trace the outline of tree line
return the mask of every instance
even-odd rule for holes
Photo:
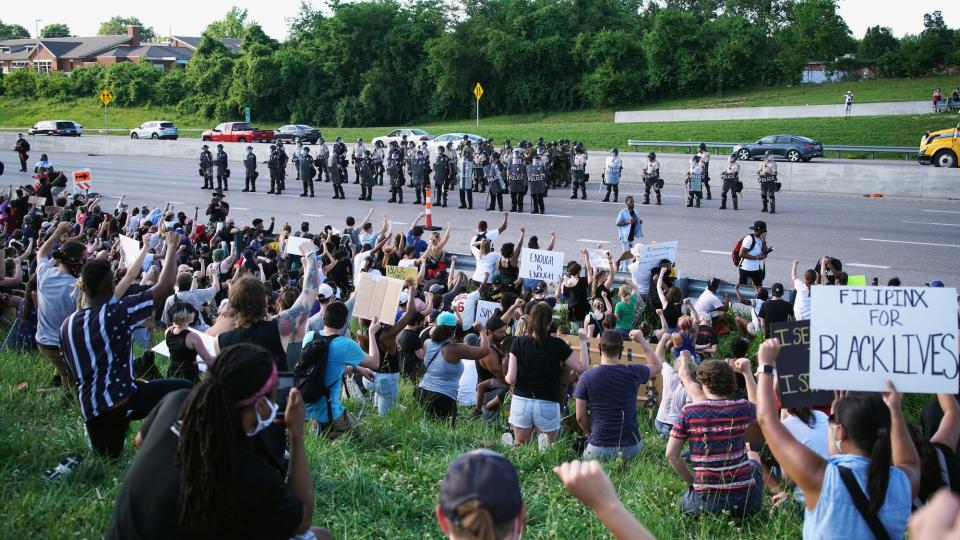
[[[482,106],[489,115],[632,105],[665,98],[721,94],[745,88],[798,83],[807,60],[824,60],[833,71],[870,67],[881,77],[920,76],[959,62],[960,31],[947,28],[939,11],[924,15],[924,31],[898,39],[889,28],[873,27],[857,40],[837,11],[836,0],[675,0],[646,4],[639,0],[438,0],[331,2],[327,15],[305,3],[291,21],[289,35],[284,43],[267,36],[256,22],[247,20],[246,10],[232,8],[224,19],[211,23],[187,68],[159,72],[148,64],[125,63],[76,69],[69,76],[58,73],[39,75],[23,69],[6,75],[1,88],[10,97],[65,99],[96,95],[102,87],[110,87],[117,105],[163,105],[214,119],[236,118],[244,107],[251,106],[258,118],[321,125],[354,126],[401,124],[417,120],[469,117],[474,105],[471,89],[479,81],[485,89]],[[234,54],[216,38],[242,38],[242,51]],[[113,17],[114,27],[130,20]]]

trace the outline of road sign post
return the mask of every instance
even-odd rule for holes
[[[113,101],[113,96],[109,89],[104,89],[99,95],[98,97],[104,107],[105,127],[104,133],[107,133],[109,128],[108,119],[108,105]]]
[[[479,126],[479,102],[484,92],[483,88],[478,81],[473,90],[473,93],[476,99],[476,125]]]
[[[249,124],[251,121],[251,109],[250,107],[246,107],[244,109],[245,117],[245,121]]]

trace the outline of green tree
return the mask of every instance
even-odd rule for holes
[[[98,31],[98,35],[126,35],[128,26],[141,26],[140,34],[142,42],[150,42],[155,40],[156,36],[152,27],[147,27],[136,17],[124,17],[117,15],[101,23],[100,27]]]
[[[29,31],[21,25],[15,24],[6,25],[0,21],[0,40],[15,39],[26,39],[31,37]]]
[[[110,66],[106,72],[105,86],[111,89],[114,96],[114,100],[117,105],[128,106],[144,105],[152,102],[154,91],[162,75],[150,63],[121,62]]]
[[[863,39],[859,45],[858,58],[863,61],[869,63],[877,62],[881,58],[889,51],[897,51],[899,48],[899,42],[889,27],[872,26],[867,29]]]
[[[105,87],[106,81],[106,68],[100,64],[95,64],[89,67],[83,67],[74,69],[70,74],[70,79],[72,83],[74,93],[78,96],[93,96],[98,94]]]
[[[206,28],[204,32],[216,38],[231,38],[240,39],[244,37],[247,26],[247,21],[248,11],[245,9],[241,9],[236,6],[232,6],[228,11],[223,19],[211,22]]]
[[[205,33],[198,45],[197,51],[187,65],[184,75],[185,98],[177,106],[184,112],[201,114],[209,118],[224,119],[232,118],[237,111],[229,106],[229,90],[232,84],[232,75],[235,58],[222,42]]]
[[[35,98],[37,94],[37,74],[32,70],[22,69],[10,71],[3,79],[5,94],[12,97],[25,98]]]
[[[69,28],[66,24],[60,23],[53,23],[45,26],[40,30],[41,38],[59,38],[70,37],[71,33]]]
[[[50,98],[64,101],[74,96],[72,78],[60,71],[56,71],[45,74],[38,75],[37,80],[37,97],[44,98]]]
[[[702,65],[702,55],[708,48],[704,27],[692,13],[675,8],[668,8],[657,14],[651,31],[644,36],[643,44],[648,66],[648,83],[652,92],[658,95],[688,95],[702,92],[707,85],[708,75]]]

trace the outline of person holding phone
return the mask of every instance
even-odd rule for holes
[[[224,349],[201,382],[190,391],[182,390],[167,395],[145,420],[136,438],[138,452],[120,488],[106,538],[235,537],[332,538],[327,530],[310,527],[315,505],[311,475],[304,444],[305,405],[298,390],[290,387],[284,414],[290,454],[286,482],[249,441],[275,422],[279,407],[277,403],[278,371],[268,351],[256,345],[245,343]]]

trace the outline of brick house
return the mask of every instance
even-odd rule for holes
[[[77,68],[93,65],[97,63],[107,66],[121,62],[148,62],[161,71],[177,67],[183,67],[192,57],[201,38],[179,36],[172,38],[168,44],[140,43],[140,27],[128,26],[127,35],[81,37],[0,40],[0,71],[6,73],[18,69],[33,69],[39,73],[58,71],[68,73]],[[232,51],[237,52],[240,48],[240,40],[223,39],[224,44]]]

